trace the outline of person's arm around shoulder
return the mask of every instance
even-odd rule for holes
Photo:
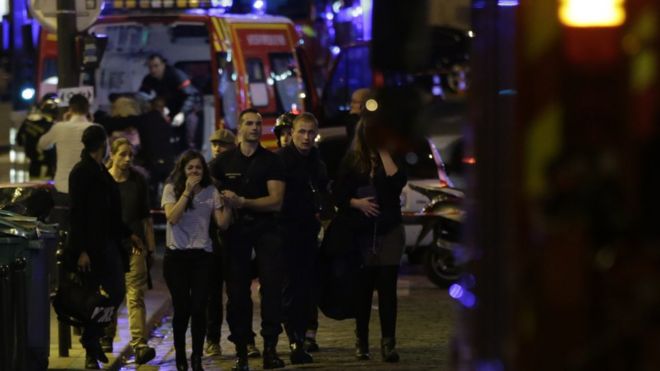
[[[38,150],[43,151],[51,149],[54,146],[55,142],[55,135],[57,128],[58,124],[54,124],[50,129],[39,138],[37,145]]]

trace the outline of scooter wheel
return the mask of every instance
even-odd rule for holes
[[[451,249],[439,247],[440,248],[430,248],[424,253],[423,264],[425,272],[430,281],[440,288],[447,288],[458,279],[460,271],[455,264],[455,260]]]

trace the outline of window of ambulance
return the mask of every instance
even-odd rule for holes
[[[231,53],[229,51],[216,54],[218,70],[218,95],[221,100],[221,110],[220,115],[224,120],[225,127],[233,129],[236,129],[238,125],[238,117],[239,111],[237,99],[237,75],[235,71]]]
[[[252,106],[257,107],[267,107],[269,104],[269,99],[263,63],[260,58],[251,58],[246,60],[246,66],[248,74],[249,90]]]
[[[296,111],[301,108],[301,103],[306,96],[300,85],[300,74],[296,65],[296,61],[292,53],[270,53],[270,62],[271,72],[270,77],[274,85],[277,99],[277,107],[279,112]]]

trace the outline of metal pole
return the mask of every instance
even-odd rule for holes
[[[58,88],[74,87],[78,85],[78,80],[79,76],[77,68],[77,64],[75,58],[75,46],[76,24],[75,4],[74,0],[57,0],[57,29],[58,51]]]
[[[27,260],[24,258],[18,258],[13,264],[12,278],[14,309],[15,337],[16,343],[14,349],[14,370],[23,370],[27,369],[27,281]]]

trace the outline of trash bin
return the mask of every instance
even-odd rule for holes
[[[11,370],[46,370],[48,366],[48,358],[50,347],[50,321],[49,276],[55,274],[49,267],[55,253],[57,235],[55,226],[42,223],[35,217],[28,217],[0,210],[0,287],[3,304],[0,313],[10,321],[2,323],[1,337],[4,348],[3,356],[0,360],[0,371]],[[9,306],[4,302],[8,299]]]

